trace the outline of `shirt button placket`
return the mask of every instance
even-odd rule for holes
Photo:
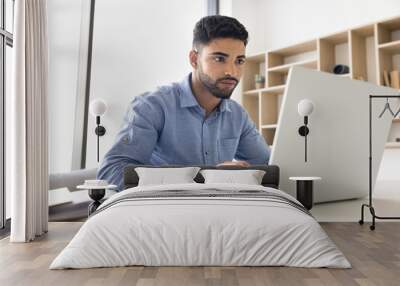
[[[208,144],[209,142],[208,133],[207,122],[205,119],[203,122],[202,129],[203,139],[202,137],[203,145],[203,155],[205,164],[210,164],[210,152]]]

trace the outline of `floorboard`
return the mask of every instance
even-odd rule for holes
[[[31,243],[26,244],[20,243],[10,244],[8,238],[0,239],[0,285],[4,286],[11,285],[58,285],[117,285],[156,286],[202,285],[206,286],[215,285],[243,286],[252,285],[260,286],[265,285],[372,285],[383,286],[400,285],[400,222],[378,222],[376,231],[370,231],[367,224],[362,226],[355,223],[320,223],[326,232],[342,251],[352,264],[353,268],[348,270],[338,269],[315,269],[280,267],[133,267],[108,268],[77,270],[49,270],[48,267],[57,254],[62,250],[82,225],[82,222],[71,222],[57,223],[49,224],[49,233]]]

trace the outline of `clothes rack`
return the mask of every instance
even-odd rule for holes
[[[389,220],[400,219],[400,217],[384,216],[379,216],[377,215],[373,206],[372,189],[372,101],[375,99],[386,99],[387,101],[385,105],[384,109],[380,115],[379,118],[383,115],[386,110],[390,110],[390,112],[393,118],[400,113],[400,109],[395,114],[388,106],[388,102],[389,98],[396,98],[400,99],[400,95],[369,95],[369,197],[368,204],[362,204],[361,209],[361,219],[358,221],[361,226],[364,222],[364,209],[365,207],[369,208],[370,212],[372,216],[372,225],[370,225],[370,230],[375,230],[375,220],[378,219],[385,220]]]

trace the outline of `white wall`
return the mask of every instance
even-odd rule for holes
[[[383,158],[382,159],[379,170],[378,177],[379,180],[386,180],[390,181],[395,180],[400,180],[399,165],[400,167],[400,149],[396,148],[390,149],[385,149]],[[394,141],[398,138],[400,138],[400,123],[394,123],[392,125],[388,140],[390,141]]]
[[[262,15],[259,19],[259,25],[264,26],[265,39],[264,44],[258,47],[259,51],[279,48],[347,29],[353,27],[400,15],[400,4],[398,0],[300,0],[262,0],[262,7],[257,9]],[[243,0],[232,0],[241,3],[247,1]],[[249,13],[247,16],[252,17]]]
[[[263,24],[263,18],[264,0],[252,0],[248,1],[240,0],[232,0],[232,16],[236,18],[245,26],[249,33],[249,42],[246,48],[246,54],[254,54],[260,51],[264,51],[264,44],[266,40],[265,28]]]

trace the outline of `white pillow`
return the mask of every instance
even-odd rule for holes
[[[174,184],[195,183],[193,179],[195,178],[200,169],[199,167],[165,168],[154,168],[138,167],[134,169],[138,175],[139,179],[138,186],[155,185]]]
[[[261,185],[263,177],[266,172],[261,170],[225,170],[211,169],[201,170],[200,172],[204,178],[206,183],[231,183],[242,184],[257,185]]]

